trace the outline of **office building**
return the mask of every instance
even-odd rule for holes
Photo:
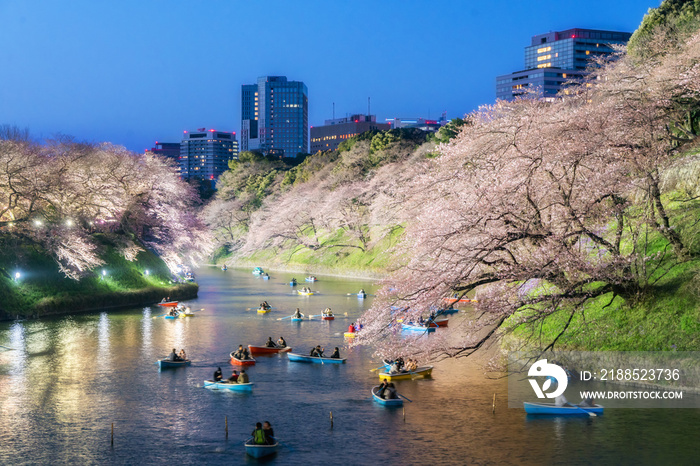
[[[212,182],[212,187],[219,175],[228,170],[228,162],[238,157],[238,145],[235,132],[218,131],[213,129],[200,128],[196,131],[185,131],[180,146],[180,177],[185,180],[194,179]]]
[[[386,119],[387,123],[390,125],[391,129],[406,128],[415,128],[430,132],[435,132],[437,131],[448,122],[444,111],[439,120],[435,120],[420,118],[394,118]]]
[[[264,76],[257,79],[257,84],[242,85],[241,151],[259,151],[265,154],[272,154],[287,157],[294,157],[299,153],[308,153],[308,91],[306,86],[303,82],[289,81],[283,76]]]
[[[386,123],[376,123],[376,115],[363,115],[357,114],[347,117],[338,119],[326,120],[323,126],[312,126],[310,130],[311,153],[330,150],[336,150],[341,142],[351,137],[356,136],[365,132],[375,130],[383,131],[390,129],[390,125]]]
[[[524,70],[496,77],[496,99],[511,100],[528,92],[534,92],[542,98],[553,99],[557,93],[568,85],[573,84],[585,77],[587,68],[594,57],[609,55],[614,52],[614,45],[625,45],[632,33],[584,29],[571,29],[563,31],[553,32],[532,36],[531,45],[525,48],[525,66]]]

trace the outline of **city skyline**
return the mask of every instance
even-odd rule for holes
[[[80,2],[64,3],[0,1],[0,11],[6,22],[0,33],[0,59],[11,65],[0,77],[0,123],[26,128],[39,140],[63,133],[84,141],[108,141],[141,153],[156,141],[177,142],[183,130],[204,126],[222,131],[241,132],[240,87],[258,76],[281,75],[306,83],[309,91],[309,126],[318,125],[332,117],[334,103],[336,118],[355,113],[367,114],[367,98],[371,96],[371,111],[380,123],[389,118],[408,116],[436,119],[445,111],[449,120],[494,101],[493,79],[522,66],[522,47],[534,34],[577,27],[633,32],[649,8],[658,6],[658,1],[629,0],[612,4],[594,1],[581,5],[571,1],[558,3],[556,8],[537,8],[541,2],[530,2],[532,15],[506,1],[474,6],[450,1],[428,10],[422,2],[403,2],[335,4],[308,2],[301,7],[282,2],[265,2],[265,34],[258,36],[260,27],[244,19],[260,17],[260,5],[218,1],[199,7],[186,2],[123,2],[118,5]],[[245,42],[245,37],[256,37],[255,41]]]

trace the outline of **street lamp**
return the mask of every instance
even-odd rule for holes
[[[21,274],[18,270],[16,273],[15,271],[14,277],[15,281],[17,281],[21,278]]]
[[[146,270],[145,271],[145,275],[147,275],[147,277],[150,273],[148,269]]]
[[[102,275],[101,279],[102,278],[106,277],[107,273],[105,269],[102,269]]]

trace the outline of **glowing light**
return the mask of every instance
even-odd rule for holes
[[[68,226],[69,227],[73,226],[73,221],[71,219],[67,219],[65,223],[67,227]]]
[[[33,222],[35,226],[40,227],[43,225],[42,221],[37,219],[38,220],[34,220],[34,222]]]
[[[107,273],[105,269],[102,270],[102,275],[103,277],[106,276]]]
[[[146,270],[145,271],[145,275],[148,275],[146,276],[150,275],[150,273],[148,269]]]
[[[16,272],[14,275],[14,277],[15,281],[19,280],[21,278],[21,274],[20,272]]]

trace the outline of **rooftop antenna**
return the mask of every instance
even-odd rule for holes
[[[335,119],[335,104],[333,101],[333,119]]]

